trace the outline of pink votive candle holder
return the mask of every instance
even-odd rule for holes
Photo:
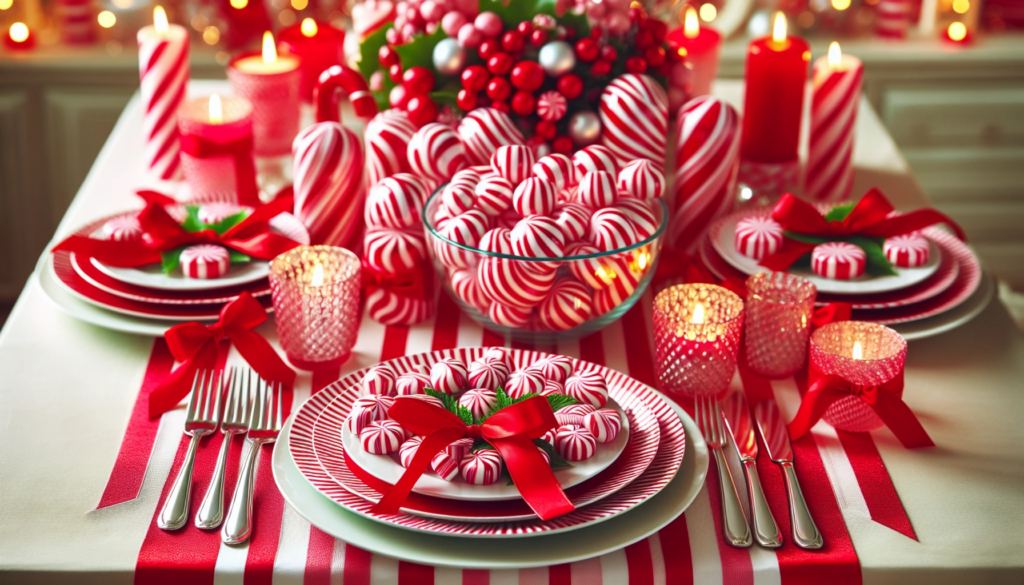
[[[743,301],[738,295],[722,287],[708,284],[682,284],[662,290],[654,299],[653,314],[659,385],[663,391],[691,397],[698,395],[716,395],[727,389],[735,371],[743,318]]]
[[[361,262],[355,254],[344,248],[320,245],[297,247],[277,257],[271,262],[270,281],[276,326],[280,342],[290,362],[298,368],[312,371],[338,367],[348,359],[357,337],[360,316]]]
[[[299,132],[300,118],[299,87],[301,78],[300,63],[297,57],[287,54],[277,55],[272,39],[268,43],[266,37],[263,53],[246,53],[232,59],[227,66],[227,76],[235,93],[248,99],[253,105],[255,154],[262,157],[272,157],[290,154],[293,140]]]
[[[747,291],[744,321],[744,347],[747,366],[755,373],[766,378],[784,378],[793,374],[803,367],[807,360],[809,339],[816,296],[816,289],[813,283],[801,277],[781,272],[765,272],[750,276],[746,282]]]
[[[878,324],[854,321],[828,323],[811,334],[809,384],[822,375],[835,375],[855,386],[866,388],[881,385],[903,375],[907,345],[901,335],[892,329]],[[849,395],[831,404],[822,418],[837,429],[856,432],[865,432],[880,428],[884,423],[869,405],[856,395]]]
[[[190,200],[197,202],[219,202],[252,205],[259,202],[252,148],[253,124],[251,104],[242,97],[213,95],[186,100],[178,111],[178,123],[181,145],[181,163],[184,176],[191,192]]]

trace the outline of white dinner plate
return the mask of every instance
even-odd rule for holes
[[[904,323],[889,325],[908,341],[936,336],[962,326],[980,314],[988,305],[996,289],[994,278],[988,274],[982,274],[980,283],[972,295],[962,303],[944,313],[923,319]]]
[[[384,525],[343,509],[321,494],[303,477],[289,454],[288,440],[291,424],[289,419],[274,448],[272,466],[277,486],[291,507],[307,520],[329,534],[371,552],[427,565],[480,569],[518,569],[574,562],[618,550],[653,534],[682,514],[698,494],[705,480],[709,461],[707,446],[694,421],[679,407],[665,398],[681,419],[687,438],[687,446],[678,472],[673,480],[658,494],[624,514],[587,528],[573,532],[514,539],[474,539],[469,546],[465,538],[424,534]]]

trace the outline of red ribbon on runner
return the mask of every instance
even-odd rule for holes
[[[433,268],[429,266],[416,268],[405,272],[390,273],[372,266],[365,257],[362,261],[362,287],[370,294],[378,289],[386,290],[403,297],[421,300],[428,300],[433,298],[434,292]]]
[[[169,215],[162,204],[151,202],[139,213],[138,218],[145,233],[140,241],[121,241],[96,239],[79,235],[72,235],[57,245],[52,251],[66,251],[93,258],[106,265],[120,267],[135,267],[162,262],[161,253],[191,244],[208,243],[220,245],[262,260],[270,260],[282,253],[300,245],[286,236],[270,232],[269,221],[281,213],[289,211],[293,208],[293,197],[285,196],[257,208],[245,219],[222,234],[210,229],[189,233]]]
[[[380,514],[396,514],[418,480],[426,470],[433,457],[454,441],[464,438],[483,438],[499,452],[516,486],[526,502],[543,521],[569,513],[575,509],[562,490],[556,478],[533,441],[558,424],[546,398],[536,396],[507,407],[490,416],[481,425],[467,425],[456,415],[444,409],[420,400],[398,399],[388,411],[389,416],[415,435],[425,437],[399,482],[381,498],[371,511]]]
[[[816,329],[829,323],[841,321],[847,321],[851,320],[852,314],[852,304],[844,302],[833,302],[821,307],[815,308],[812,314],[811,321],[812,327]]]
[[[906,448],[917,448],[934,446],[933,442],[910,408],[901,398],[904,387],[904,376],[902,371],[890,381],[878,386],[865,386],[854,384],[838,375],[826,375],[810,364],[808,372],[808,389],[803,398],[796,416],[788,425],[792,439],[798,439],[807,433],[822,416],[831,404],[848,396],[855,396],[871,407]]]
[[[217,344],[224,339],[229,339],[249,365],[265,380],[290,387],[294,384],[296,373],[284,363],[268,341],[252,330],[269,319],[266,310],[246,291],[237,298],[223,307],[218,321],[210,326],[195,321],[177,325],[168,330],[165,335],[168,346],[176,361],[182,363],[166,380],[151,393],[149,400],[149,417],[153,418],[175,407],[190,391],[192,382],[198,370],[215,368],[218,353]]]
[[[897,215],[890,215],[895,209],[883,193],[876,188],[872,188],[855,206],[844,220],[838,221],[827,221],[814,205],[788,193],[784,194],[773,210],[772,216],[786,231],[802,235],[832,239],[842,239],[854,236],[861,236],[886,238],[919,230],[938,223],[944,223],[951,227],[959,239],[966,240],[966,236],[960,226],[944,214],[934,209],[921,209]],[[784,271],[816,246],[786,237],[780,250],[776,253],[761,260],[760,265],[775,271]]]
[[[218,142],[192,134],[180,136],[180,146],[182,152],[199,159],[228,156],[234,159],[235,181],[238,204],[257,207],[261,204],[253,155],[253,135],[249,134],[238,139],[226,142]]]

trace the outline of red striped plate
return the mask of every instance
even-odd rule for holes
[[[290,454],[303,474],[317,490],[346,509],[379,522],[415,531],[469,537],[508,538],[554,533],[582,528],[622,514],[658,493],[675,476],[685,449],[685,437],[682,425],[667,403],[646,386],[619,372],[587,362],[575,361],[578,368],[600,372],[608,381],[610,392],[624,409],[636,411],[637,424],[641,425],[641,405],[645,406],[659,423],[658,440],[638,453],[639,457],[650,457],[651,451],[656,451],[646,468],[630,472],[635,479],[617,471],[618,462],[600,475],[568,491],[569,494],[606,491],[604,498],[562,517],[545,522],[538,520],[487,522],[463,522],[443,520],[410,514],[378,515],[371,513],[372,502],[343,488],[325,469],[325,463],[318,459],[313,439],[317,421],[329,405],[359,381],[366,370],[353,373],[313,396],[296,413],[289,437]],[[447,357],[456,357],[468,363],[482,355],[487,348],[463,348],[398,358],[408,364],[429,364]],[[515,367],[535,362],[543,354],[529,351],[508,350]],[[413,506],[456,505],[464,511],[469,503],[452,501],[444,505],[439,498],[429,498],[434,502],[421,502],[422,495],[416,494],[406,503]],[[511,515],[516,511],[506,508],[513,502],[479,502],[497,515]],[[349,467],[347,473],[365,482],[373,477],[358,478],[357,471]],[[620,459],[623,467],[631,467],[625,453]],[[332,473],[341,473],[341,469],[332,469]],[[443,514],[441,508],[430,508]]]

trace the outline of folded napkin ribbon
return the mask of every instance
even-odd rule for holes
[[[253,156],[253,138],[250,134],[241,138],[226,142],[219,142],[193,135],[180,135],[180,146],[183,153],[199,159],[226,156],[232,157],[234,162],[235,182],[238,202],[243,205],[260,206],[259,192],[256,172]]]

